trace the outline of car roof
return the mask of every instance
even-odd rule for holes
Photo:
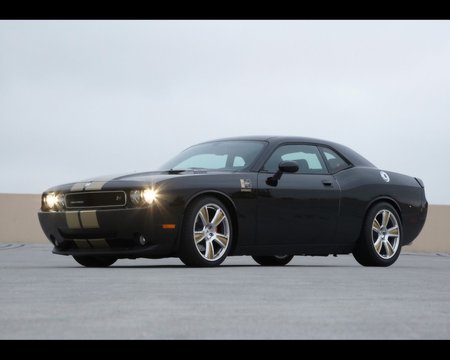
[[[375,167],[373,164],[361,155],[347,146],[330,141],[316,138],[293,136],[266,136],[260,135],[258,136],[243,136],[223,138],[207,141],[205,143],[209,142],[224,141],[264,141],[268,142],[274,146],[284,143],[307,143],[328,146],[339,153],[350,161],[354,166]]]

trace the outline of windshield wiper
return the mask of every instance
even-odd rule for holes
[[[169,169],[168,172],[168,174],[178,174],[187,170],[183,169]]]

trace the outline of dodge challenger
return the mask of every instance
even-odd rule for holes
[[[255,136],[221,139],[202,143],[188,148],[155,171],[112,177],[100,177],[53,187],[44,192],[38,217],[43,231],[54,247],[52,253],[72,256],[79,264],[89,267],[106,267],[121,259],[179,257],[186,266],[218,266],[227,256],[249,255],[260,265],[270,266],[285,265],[296,255],[309,255],[322,256],[352,253],[359,264],[366,266],[389,266],[396,261],[403,245],[410,244],[419,234],[425,222],[428,208],[423,182],[418,178],[380,169],[348,147],[328,141],[298,137],[259,137]]]

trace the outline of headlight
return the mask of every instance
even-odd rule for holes
[[[45,194],[43,198],[43,202],[45,206],[48,210],[62,210],[64,207],[64,194],[60,193],[56,193],[52,192],[52,193]]]
[[[143,192],[143,198],[146,203],[151,204],[156,200],[157,196],[157,191],[153,189],[145,189]]]
[[[138,190],[134,190],[130,191],[130,198],[132,203],[136,206],[142,206],[149,205],[153,203],[157,200],[158,194],[157,190],[151,188],[147,188],[147,189]]]

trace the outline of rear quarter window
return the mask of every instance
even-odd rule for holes
[[[334,151],[333,150],[329,148],[322,147],[320,148],[323,154],[328,167],[330,170],[330,172],[335,173],[350,167],[352,165]]]

